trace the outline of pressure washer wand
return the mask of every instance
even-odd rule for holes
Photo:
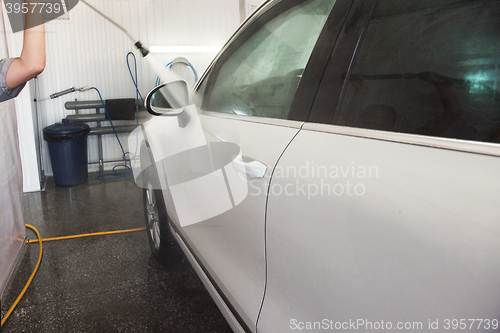
[[[127,30],[114,21],[102,12],[90,4],[85,0],[80,0],[92,9],[114,25],[127,35],[129,38],[140,51],[143,57],[145,57],[149,54],[149,50],[145,47],[144,47],[140,41],[135,39]]]
[[[70,87],[69,89],[64,90],[60,92],[56,92],[50,95],[50,99],[54,99],[70,93],[77,92],[75,91],[82,92],[87,91],[93,88],[87,88],[86,86],[81,88],[75,89],[74,87]]]
[[[54,99],[59,97],[76,91],[77,90],[73,87],[68,88],[70,89],[63,90],[63,91],[51,94],[50,97],[52,99]]]

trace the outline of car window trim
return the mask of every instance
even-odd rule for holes
[[[329,124],[307,122],[303,125],[302,130],[307,130],[360,138],[391,142],[440,149],[484,155],[496,157],[500,157],[500,145],[493,143],[446,138],[394,132],[368,129]]]
[[[285,2],[279,1],[270,1],[268,5],[263,7],[263,9],[249,20],[247,24],[239,29],[237,34],[224,46],[224,51],[219,53],[217,61],[214,61],[210,69],[206,71],[206,75],[204,75],[204,80],[207,80],[205,90],[202,95],[209,95],[214,83],[220,74],[220,70],[224,63],[228,59],[239,49],[241,45],[245,44],[259,29],[285,11],[294,7],[308,0],[289,0]],[[283,8],[279,8],[278,14],[273,11],[279,4],[287,5]],[[201,103],[202,110],[204,105],[206,102],[204,97]],[[201,88],[201,84],[197,86]]]
[[[299,129],[305,123],[302,121],[290,120],[278,118],[258,117],[256,116],[240,115],[224,113],[211,111],[205,111],[203,110],[199,113],[202,115],[211,116],[220,118],[231,119],[241,121],[270,125],[282,127],[294,128]]]
[[[354,0],[337,0],[334,5],[317,40],[307,64],[294,97],[287,119],[291,120],[304,121],[308,119],[325,71],[329,61],[330,55],[334,49],[348,16]]]
[[[328,124],[333,124],[335,114],[343,93],[348,72],[351,68],[356,54],[355,51],[360,43],[378,0],[354,0],[345,22],[342,27],[337,41],[328,59],[328,64],[325,69],[323,78],[319,87],[307,121],[308,122]]]
[[[493,156],[500,156],[500,145],[497,143],[440,137],[397,132],[350,127],[341,125],[337,125],[336,121],[341,109],[344,96],[347,90],[347,79],[350,75],[357,56],[358,47],[363,43],[363,38],[374,13],[378,0],[355,0],[353,6],[360,3],[371,3],[371,10],[365,12],[363,16],[359,18],[358,24],[364,26],[357,35],[353,35],[348,39],[342,40],[345,27],[343,27],[339,38],[338,45],[332,52],[331,61],[326,70],[345,73],[341,85],[337,87],[336,95],[329,91],[325,91],[325,86],[327,83],[322,82],[311,114],[319,107],[328,108],[331,113],[332,120],[328,122],[324,121],[317,121],[310,116],[306,121],[303,129],[309,128],[317,130],[325,125],[329,128],[334,125],[335,130],[329,129],[324,131],[331,133],[342,134],[365,138],[410,144],[478,154]],[[356,46],[350,52],[349,63],[344,62],[340,65],[339,55],[334,54],[341,48],[345,53],[344,44],[349,40],[352,42],[356,41]],[[331,95],[339,96],[339,100],[332,100]],[[340,129],[345,126],[345,130]],[[349,16],[354,15],[350,12]]]
[[[215,65],[228,48],[241,34],[249,25],[260,17],[265,12],[269,9],[280,3],[283,0],[266,0],[260,5],[258,9],[245,19],[236,30],[233,34],[226,42],[222,48],[210,63],[207,67],[198,81],[197,81],[193,90],[193,95],[197,93],[202,84],[212,70]]]

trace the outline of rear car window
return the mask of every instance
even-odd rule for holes
[[[380,0],[365,32],[355,57],[353,66],[345,86],[346,92],[339,112],[334,119],[335,124],[347,126],[414,134],[487,142],[500,142],[500,100],[498,90],[500,55],[500,1],[468,1],[438,0],[415,2]]]

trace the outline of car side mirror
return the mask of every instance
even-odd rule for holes
[[[152,90],[151,90],[147,97],[145,102],[147,111],[151,114],[157,116],[177,116],[183,113],[185,107],[189,105],[189,94],[187,82],[183,80],[179,80],[159,85]]]

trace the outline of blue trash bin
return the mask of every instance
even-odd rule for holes
[[[43,131],[45,141],[48,142],[50,157],[54,176],[54,180],[57,185],[75,185],[85,182],[88,178],[87,140],[90,129],[88,125],[74,121],[63,119],[62,122],[56,123],[50,126],[45,127]]]

